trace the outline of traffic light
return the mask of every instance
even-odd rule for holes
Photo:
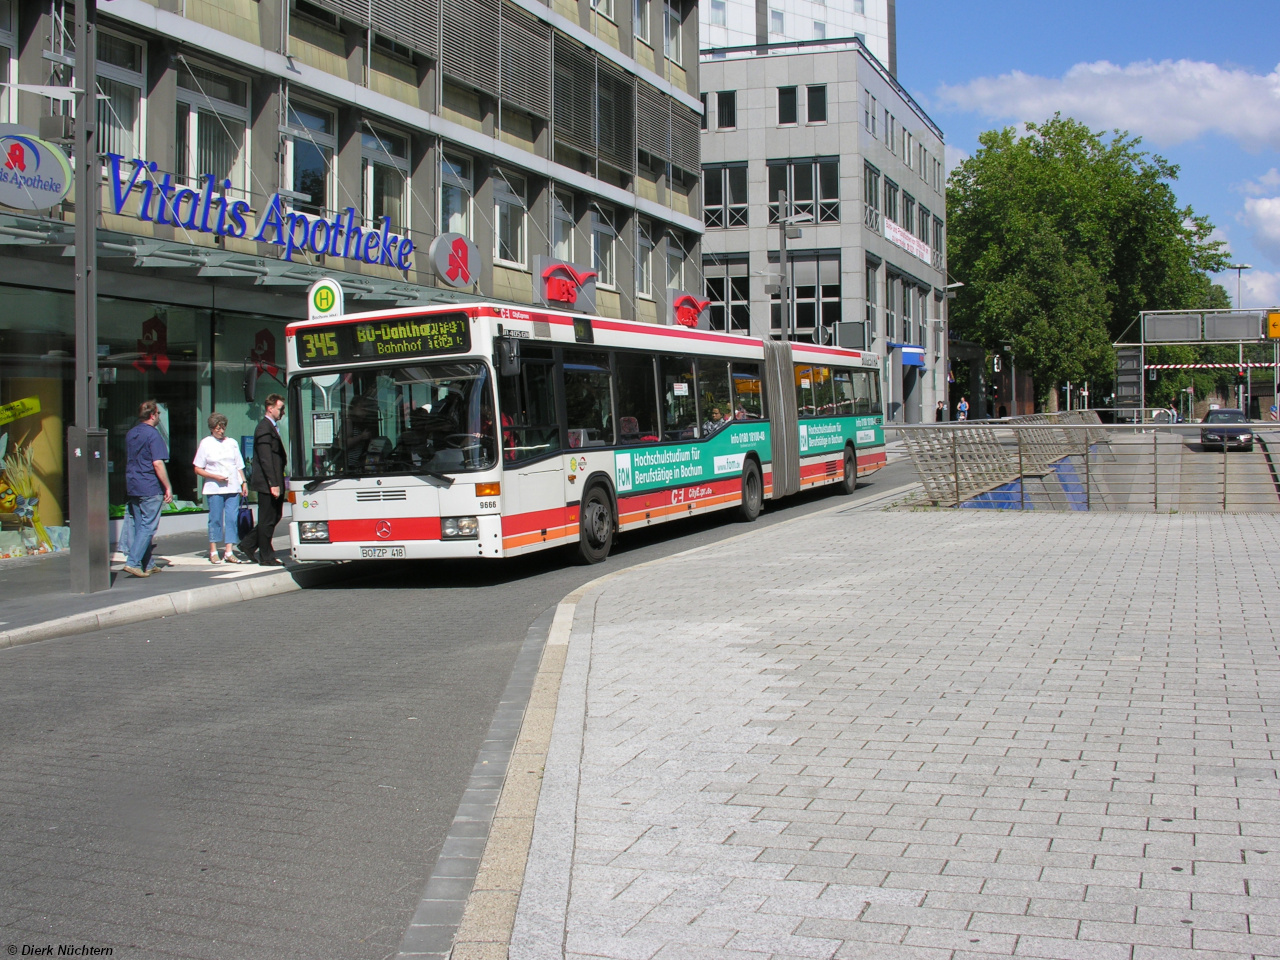
[[[992,356],[992,368],[993,372],[998,373],[1001,371],[1002,365],[1001,356],[997,354]]]
[[[1237,385],[1241,386],[1245,386],[1247,381],[1247,374],[1245,369],[1239,369],[1237,372]]]

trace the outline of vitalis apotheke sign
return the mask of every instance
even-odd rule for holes
[[[157,181],[158,164],[137,158],[127,162],[121,154],[107,154],[111,210],[121,216],[130,199],[136,195],[140,204],[134,216],[143,221],[181,226],[189,231],[239,239],[245,238],[281,247],[288,262],[297,251],[357,260],[372,265],[390,266],[401,271],[410,270],[414,241],[389,231],[389,219],[383,218],[380,230],[363,226],[363,219],[352,206],[330,219],[291,211],[279,193],[273,194],[261,215],[256,215],[247,201],[216,194],[214,177],[206,175],[199,190],[175,185],[173,175],[167,172]],[[225,179],[216,189],[231,190],[231,182]]]
[[[33,211],[46,210],[55,206],[67,196],[72,186],[72,170],[69,160],[56,145],[27,134],[22,128],[15,125],[0,125],[0,204],[17,209]]]

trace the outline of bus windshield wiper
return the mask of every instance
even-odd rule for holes
[[[411,475],[428,478],[437,482],[444,487],[448,488],[452,486],[454,482],[453,478],[448,476],[434,471],[424,470],[414,470]]]
[[[321,485],[333,482],[353,476],[352,474],[343,473],[339,473],[330,476],[318,477],[305,484],[303,488],[304,492],[311,492],[316,489]]]

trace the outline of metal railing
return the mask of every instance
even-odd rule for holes
[[[902,505],[987,509],[1085,510],[1165,512],[1280,512],[1280,424],[1246,423],[1251,439],[1232,446],[1206,448],[1201,432],[1214,429],[1201,424],[1101,424],[1094,412],[1087,411],[1000,420],[894,426],[918,472],[922,491]]]

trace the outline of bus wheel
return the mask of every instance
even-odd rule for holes
[[[857,464],[855,451],[846,446],[844,453],[841,491],[847,495],[854,493],[857,485]]]
[[[763,502],[763,484],[761,470],[756,460],[747,460],[744,464],[742,476],[742,500],[738,513],[740,520],[747,522],[754,521],[761,513]]]
[[[604,487],[598,484],[588,490],[579,505],[580,532],[578,549],[580,559],[587,564],[599,563],[606,559],[611,549],[614,532],[614,523],[609,497]]]

